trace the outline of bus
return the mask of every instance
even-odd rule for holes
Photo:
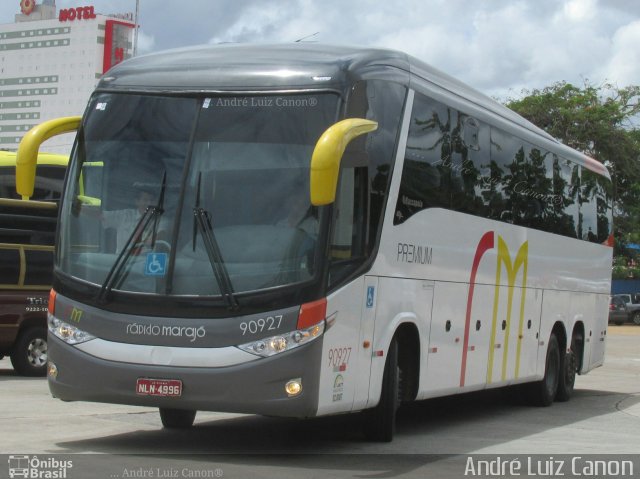
[[[302,44],[268,46],[236,45],[193,47],[137,57],[117,65],[101,78],[83,116],[43,123],[23,138],[18,154],[18,192],[30,195],[33,158],[40,141],[58,131],[77,130],[61,204],[49,314],[49,385],[52,396],[67,401],[92,401],[157,407],[164,428],[190,428],[198,410],[306,418],[359,412],[366,437],[379,441],[392,441],[397,409],[406,402],[491,388],[513,387],[540,406],[570,399],[576,376],[603,364],[612,256],[611,178],[603,164],[567,147],[510,110],[447,75],[403,53],[388,50]],[[81,190],[84,163],[101,163],[101,180],[88,203]]]
[[[47,360],[47,306],[52,280],[54,241],[59,202],[69,156],[46,153],[37,154],[37,175],[30,201],[24,201],[16,193],[15,187],[16,175],[16,151],[0,151],[0,268],[2,272],[0,282],[0,357],[9,356],[16,372],[28,376],[46,376]]]

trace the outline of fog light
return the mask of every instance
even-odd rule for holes
[[[289,397],[291,397],[299,395],[302,391],[301,377],[296,379],[293,379],[287,382],[285,386],[285,389]]]
[[[47,375],[53,379],[57,378],[58,373],[58,369],[56,365],[52,362],[48,362],[47,371]]]

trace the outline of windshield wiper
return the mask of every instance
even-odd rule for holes
[[[152,232],[151,245],[152,250],[155,246],[159,221],[160,216],[164,213],[164,200],[165,196],[167,173],[165,169],[162,181],[160,195],[156,207],[156,214],[154,214],[154,224]]]
[[[239,309],[239,304],[235,296],[229,274],[222,257],[221,252],[213,231],[210,213],[203,208],[196,206],[193,210],[196,225],[202,236],[203,243],[222,295],[230,310],[234,311]]]
[[[155,219],[152,240],[152,248],[155,241],[158,219],[164,212],[163,206],[164,202],[164,195],[166,187],[166,171],[165,171],[158,202],[155,206],[149,205],[134,227],[123,248],[118,255],[113,265],[109,271],[103,284],[95,300],[102,303],[106,301],[108,295],[111,291],[116,283],[121,277],[123,269],[136,247],[138,240],[142,238],[151,221]]]

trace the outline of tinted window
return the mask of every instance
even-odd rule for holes
[[[53,246],[57,219],[57,209],[25,207],[26,205],[11,206],[3,205],[0,208],[0,243],[39,245]]]
[[[475,119],[422,95],[416,95],[412,112],[400,190],[394,217],[394,224],[402,223],[421,210],[432,207],[453,209],[481,216],[490,215],[489,209],[494,208],[498,217],[504,206],[501,179],[502,169],[491,167],[489,153],[489,128]]]
[[[17,199],[17,195],[15,189],[15,166],[8,167],[4,167],[0,167],[0,197],[5,198],[10,198]]]
[[[446,208],[496,220],[594,242],[602,243],[608,239],[611,231],[611,185],[609,180],[579,165],[496,128],[484,124],[435,100],[416,94],[412,112],[400,190],[393,224],[402,223],[421,210],[433,207]]]
[[[41,201],[59,200],[63,185],[66,168],[64,166],[46,165],[38,165],[36,172],[36,178],[34,192],[31,199]],[[20,199],[15,188],[15,166],[5,167],[0,168],[0,197],[5,198]]]
[[[19,283],[20,269],[20,257],[18,249],[8,249],[0,248],[0,276],[2,279],[0,283],[5,284],[17,285]]]
[[[104,283],[119,260],[118,253],[125,250],[123,272],[114,290],[169,295],[221,296],[227,288],[240,293],[315,281],[319,254],[322,210],[309,204],[309,167],[314,145],[323,132],[337,120],[339,96],[329,93],[283,95],[222,96],[197,98],[110,94],[99,94],[91,100],[84,126],[79,135],[68,194],[61,217],[59,263],[63,271],[97,285]],[[146,252],[166,261],[160,275],[150,275],[143,254],[131,254],[135,249],[125,247],[129,243],[147,244],[156,249]],[[157,206],[160,213],[151,221],[152,206]],[[88,176],[84,195],[80,178]]]
[[[342,171],[335,206],[334,226],[330,252],[332,261],[331,272],[331,283],[336,284],[351,273],[368,258],[372,251],[379,233],[387,195],[389,179],[406,93],[406,88],[398,84],[381,81],[357,82],[352,89],[348,98],[345,116],[370,119],[378,123],[377,129],[352,141],[346,151],[341,164]]]

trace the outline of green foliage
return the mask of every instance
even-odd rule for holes
[[[508,99],[507,106],[567,145],[605,164],[611,173],[613,184],[616,249],[616,258],[620,257],[621,263],[614,268],[614,274],[640,278],[640,269],[625,266],[634,255],[624,247],[629,243],[640,243],[640,128],[640,86],[631,86],[620,88],[610,84],[595,86],[586,82],[582,88],[565,82],[560,82],[540,90],[524,91],[521,99]]]
[[[612,279],[636,279],[640,278],[640,266],[635,262],[631,262],[626,256],[620,255],[614,258],[612,273]]]

